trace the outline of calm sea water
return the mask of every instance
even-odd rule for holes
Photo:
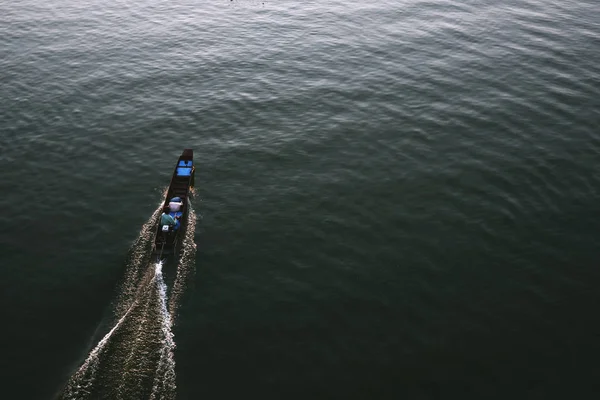
[[[290,1],[26,0],[0,3],[0,228],[2,313],[1,399],[159,398],[214,399],[244,396],[270,398],[542,398],[555,396],[591,398],[600,394],[600,292],[600,9],[596,1],[475,0],[294,2]],[[185,283],[177,289],[177,266],[158,267],[145,264],[144,225],[151,222],[178,155],[186,146],[194,149],[197,163],[196,227],[189,235],[198,246],[178,272],[185,271]]]

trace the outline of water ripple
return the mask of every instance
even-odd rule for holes
[[[181,381],[190,389],[181,397],[233,397],[216,389],[221,372],[237,366],[255,382],[294,382],[294,376],[313,383],[343,368],[351,378],[371,379],[371,387],[392,388],[399,381],[423,397],[437,397],[420,389],[448,379],[477,381],[473,391],[488,398],[500,376],[514,378],[516,373],[491,364],[491,359],[522,372],[516,360],[553,353],[552,341],[565,346],[571,315],[582,309],[577,321],[588,321],[598,278],[596,265],[600,158],[600,56],[597,2],[451,0],[290,2],[160,0],[99,2],[25,0],[0,5],[0,165],[5,206],[10,210],[0,221],[13,228],[6,241],[14,253],[26,243],[40,243],[34,253],[50,260],[53,249],[69,247],[69,255],[96,258],[125,245],[154,207],[155,192],[161,191],[182,148],[193,147],[199,160],[206,246],[200,249],[207,265],[194,306],[201,310],[192,319]],[[277,370],[244,362],[282,354],[294,360]],[[13,268],[30,288],[51,274],[41,268],[25,275],[20,265]],[[14,227],[12,209],[26,198],[31,205]],[[203,368],[202,389],[195,390],[197,368]],[[541,380],[551,380],[541,367],[531,373]],[[271,326],[278,326],[287,334],[270,336]],[[67,365],[65,343],[57,360]],[[594,327],[577,331],[584,340]],[[447,359],[456,360],[460,368],[447,367]],[[115,272],[95,269],[93,277]],[[64,268],[64,275],[73,276],[75,267]],[[166,305],[174,319],[176,306]],[[341,386],[331,385],[334,398]]]

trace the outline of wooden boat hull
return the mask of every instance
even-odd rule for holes
[[[179,226],[175,229],[172,227],[165,228],[160,222],[161,217],[159,214],[153,250],[153,255],[160,259],[173,255],[177,256],[186,226],[187,216],[189,212],[189,201],[190,191],[194,184],[195,170],[195,166],[193,160],[193,149],[185,149],[179,158],[175,167],[170,184],[163,203],[163,208],[169,205],[172,199],[179,198],[182,204],[179,212],[170,214],[180,215],[179,220]]]

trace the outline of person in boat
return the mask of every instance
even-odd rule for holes
[[[161,226],[168,225],[174,229],[174,230],[178,230],[179,224],[178,217],[174,217],[170,214],[170,210],[169,206],[166,206],[163,210],[163,215],[162,213],[160,222]]]
[[[180,224],[180,219],[182,215],[182,211],[183,203],[180,197],[174,197],[170,200],[169,204],[170,214],[176,220],[176,224],[174,229],[176,230],[179,228]]]
[[[178,213],[181,209],[183,205],[183,204],[180,197],[174,197],[170,200],[169,204],[170,212]]]

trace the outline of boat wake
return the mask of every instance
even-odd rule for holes
[[[170,294],[163,275],[164,262],[154,263],[150,261],[153,237],[157,218],[162,209],[158,208],[142,228],[138,238],[132,247],[127,265],[126,275],[114,308],[114,322],[112,327],[91,351],[77,371],[71,376],[59,397],[66,400],[107,398],[114,399],[174,399],[176,392],[175,360],[174,356],[175,344],[172,328],[181,296],[194,269],[194,260],[196,248],[194,241],[195,223],[196,216],[192,207],[190,207],[175,279]]]

